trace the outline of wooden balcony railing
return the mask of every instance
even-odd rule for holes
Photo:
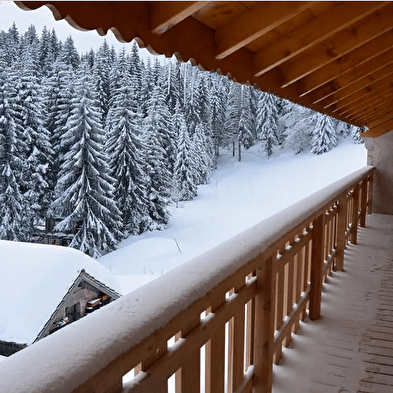
[[[348,241],[356,245],[357,227],[365,225],[366,211],[371,214],[373,167],[365,167],[297,203],[213,249],[118,300],[100,311],[78,321],[12,356],[0,364],[0,392],[28,393],[41,392],[97,392],[168,393],[168,379],[175,374],[176,393],[191,393],[203,391],[210,393],[271,392],[273,363],[280,361],[283,345],[288,346],[301,321],[308,315],[312,321],[320,317],[322,284],[332,270],[342,270],[344,266],[344,250]],[[123,384],[122,379],[131,369],[135,377]]]

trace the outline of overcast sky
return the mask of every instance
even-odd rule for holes
[[[80,31],[72,27],[65,20],[57,21],[55,20],[51,11],[44,5],[37,10],[27,11],[22,10],[12,1],[0,1],[0,30],[8,31],[15,20],[19,33],[24,33],[32,23],[36,28],[39,37],[44,26],[50,30],[55,29],[58,38],[63,42],[70,35],[73,37],[75,46],[80,54],[87,52],[92,48],[96,51],[105,38],[110,46],[114,45],[117,51],[123,48],[123,45],[130,46],[130,44],[124,44],[119,42],[110,30],[105,37],[101,37],[96,31]],[[141,49],[141,57],[148,56],[148,51],[145,49]]]

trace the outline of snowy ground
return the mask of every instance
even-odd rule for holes
[[[138,236],[133,236],[123,241],[117,250],[99,259],[102,264],[110,269],[119,278],[124,294],[152,280],[264,219],[331,183],[366,165],[366,150],[364,145],[356,145],[350,140],[344,140],[334,150],[320,156],[307,153],[296,155],[291,150],[279,149],[269,161],[259,151],[258,145],[243,153],[241,163],[228,152],[223,152],[220,157],[217,170],[212,175],[210,184],[199,187],[198,197],[194,201],[180,203],[178,207],[172,206],[171,211],[172,217],[166,230],[149,232]]]

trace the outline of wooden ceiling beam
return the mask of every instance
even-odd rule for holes
[[[366,99],[374,94],[379,94],[377,93],[383,91],[387,88],[392,88],[389,84],[393,82],[393,70],[392,73],[383,78],[380,79],[375,82],[370,84],[363,88],[339,101],[330,107],[329,110],[332,110],[333,113],[337,112],[340,113],[347,107],[354,104],[356,105],[357,101]]]
[[[325,108],[329,108],[338,102],[362,90],[362,89],[366,89],[374,83],[384,78],[385,78],[393,73],[393,62],[388,64],[375,72],[366,76],[328,96],[328,97],[318,102]]]
[[[327,65],[308,75],[301,80],[301,89],[299,92],[300,96],[308,94],[314,90],[350,71],[350,75],[356,72],[356,68],[368,61],[393,47],[393,30],[390,30],[349,53],[337,60]]]
[[[385,97],[371,104],[366,108],[359,112],[349,114],[345,118],[349,121],[359,122],[365,124],[372,119],[375,119],[375,115],[378,116],[381,110],[386,110],[391,105],[392,99],[391,97]]]
[[[386,100],[391,98],[393,95],[393,90],[386,90],[376,93],[375,95],[364,100],[356,105],[355,104],[351,107],[344,110],[338,113],[337,114],[346,118],[349,116],[355,116],[359,114],[365,113],[370,108]]]
[[[217,50],[215,55],[218,60],[224,58],[280,25],[311,6],[314,2],[298,2],[262,2],[256,7],[241,15],[234,21],[217,30],[215,34],[215,41]]]
[[[379,118],[381,113],[385,113],[392,110],[393,100],[388,100],[384,102],[379,104],[372,108],[371,108],[366,112],[353,118],[351,121],[356,121],[367,126],[368,126],[369,122],[374,121],[375,121]]]
[[[331,81],[314,90],[308,94],[311,102],[317,103],[346,87],[373,73],[388,64],[393,62],[393,49],[390,49],[374,57],[345,73],[338,76]]]
[[[150,20],[150,28],[153,33],[158,34],[163,34],[172,27],[199,10],[209,3],[205,1],[169,1],[163,2],[155,1],[153,2],[149,2]]]
[[[378,10],[364,19],[341,32],[334,34],[330,40],[318,45],[315,49],[308,51],[301,56],[295,58],[282,66],[282,83],[281,87],[285,87],[321,68],[322,67],[356,49],[377,37],[392,29],[393,5],[390,4]],[[378,17],[378,23],[375,23],[375,17]]]
[[[377,126],[391,119],[393,119],[393,113],[392,109],[389,108],[386,112],[381,112],[377,118],[369,120],[367,123],[368,128],[372,129],[372,128]]]
[[[393,130],[393,119],[391,119],[373,128],[366,132],[361,136],[365,137],[377,137],[388,132]]]
[[[260,76],[275,67],[307,50],[337,32],[342,30],[385,5],[379,2],[344,2],[337,5],[312,21],[274,42],[270,45],[260,49],[254,56],[253,67],[255,76]]]

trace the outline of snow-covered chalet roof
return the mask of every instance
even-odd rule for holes
[[[82,269],[92,276],[117,292],[121,293],[120,285],[116,277],[98,262],[87,255],[75,249],[51,245],[12,242],[0,240],[0,340],[31,344],[39,333],[78,276]]]

